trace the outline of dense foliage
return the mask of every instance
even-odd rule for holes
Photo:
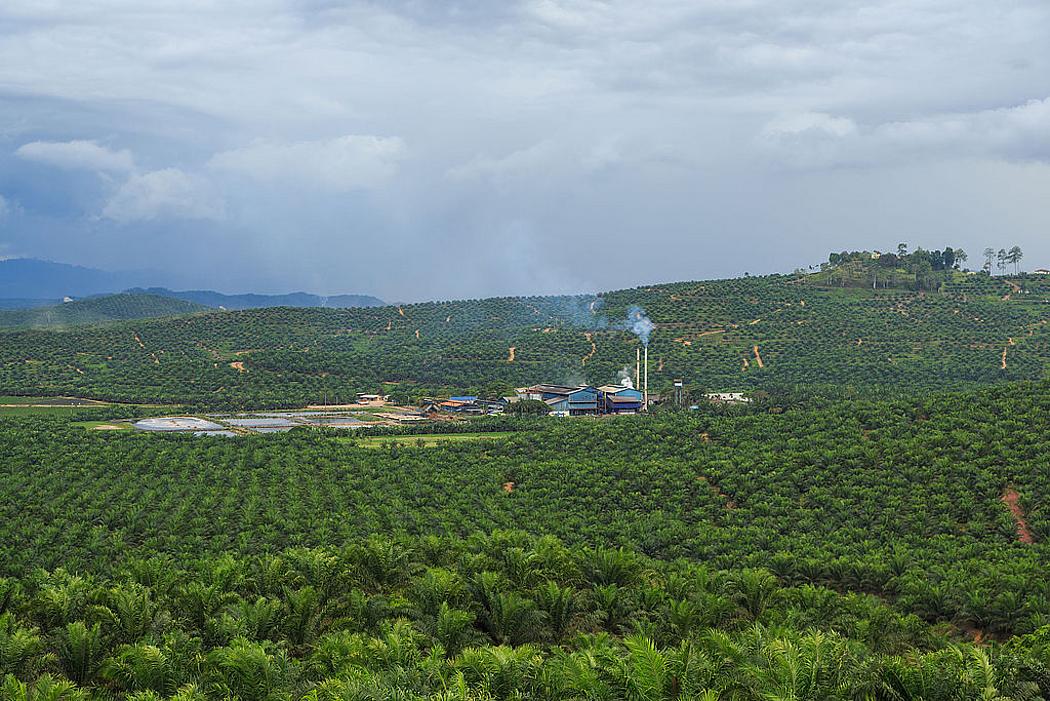
[[[6,524],[1,556],[8,573],[17,574],[34,566],[92,568],[119,561],[128,550],[165,553],[182,559],[208,552],[258,554],[285,548],[332,544],[377,532],[460,536],[511,528],[558,536],[573,544],[622,544],[662,558],[688,557],[726,568],[743,565],[769,567],[786,581],[876,592],[928,620],[946,620],[993,635],[1032,631],[1050,622],[1050,584],[1041,576],[1047,565],[1050,441],[1042,430],[1050,406],[1046,384],[910,401],[844,402],[812,410],[795,409],[779,414],[707,415],[677,414],[604,420],[504,419],[500,427],[524,429],[507,438],[434,447],[393,446],[385,450],[355,446],[353,438],[310,432],[229,440],[88,432],[57,419],[11,419],[3,423],[0,444],[0,518]],[[1008,489],[1016,490],[1033,543],[1019,543],[1017,526],[1001,499]]]
[[[909,253],[907,243],[899,243],[895,252],[859,251],[844,251],[830,254],[827,263],[820,266],[819,280],[831,284],[877,288],[906,287],[910,289],[933,291],[942,290],[972,276],[967,268],[965,275],[958,272],[969,257],[965,251],[948,246],[943,249],[926,250],[920,247]],[[997,268],[1000,275],[1006,275],[1012,266],[1015,277],[1020,275],[1020,263],[1024,256],[1020,247],[1015,245],[1008,250],[1000,249],[997,255],[993,248],[986,248],[983,253],[984,261],[980,271],[985,278],[990,278],[993,271],[993,259],[997,259]]]
[[[650,382],[654,392],[668,389],[673,378],[684,378],[691,393],[748,389],[781,390],[799,386],[844,388],[942,388],[1043,377],[1050,354],[1044,316],[1047,291],[1038,278],[1012,283],[983,275],[962,276],[936,295],[896,290],[833,289],[814,286],[803,277],[770,277],[654,286],[587,297],[502,298],[348,310],[280,308],[206,314],[63,331],[5,332],[0,338],[0,393],[71,394],[125,401],[179,401],[218,406],[290,406],[352,399],[354,392],[386,389],[410,397],[445,392],[494,394],[535,381],[608,383],[633,363],[639,340],[620,325],[630,305],[641,304],[657,325],[650,350]]]
[[[132,560],[110,577],[41,570],[21,579],[0,581],[0,671],[8,675],[0,688],[5,700],[93,698],[278,700],[415,699],[453,700],[518,699],[821,699],[1028,699],[1049,692],[1050,630],[991,649],[952,642],[912,616],[902,616],[869,595],[844,595],[816,586],[783,587],[764,569],[717,571],[700,564],[653,561],[624,549],[569,549],[555,539],[500,533],[463,540],[436,537],[393,540],[376,537],[322,550],[298,549],[254,558],[223,557],[185,564],[162,557]]]

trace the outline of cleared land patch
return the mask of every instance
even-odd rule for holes
[[[34,397],[12,396],[0,396],[0,415],[51,414],[72,413],[83,410],[111,406],[110,403],[94,400],[66,397]]]
[[[514,434],[513,431],[501,432],[464,433],[446,434],[429,434],[390,436],[373,436],[357,438],[344,438],[339,440],[353,441],[358,446],[372,448],[382,448],[395,444],[399,446],[416,447],[422,442],[422,447],[435,447],[443,443],[458,443],[473,442],[490,439],[504,439]]]
[[[131,430],[132,426],[128,423],[122,423],[110,421],[81,421],[74,424],[90,430],[105,431],[122,431]]]
[[[1024,511],[1020,504],[1020,494],[1012,487],[1008,487],[1003,493],[1001,500],[1010,512],[1015,522],[1017,530],[1017,540],[1023,543],[1030,544],[1034,542],[1033,536],[1025,518]]]
[[[49,397],[17,396],[0,396],[0,406],[33,406],[40,407],[63,406],[106,406],[110,404],[104,401],[73,397]]]

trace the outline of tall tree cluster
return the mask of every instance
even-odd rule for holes
[[[1020,274],[1020,263],[1024,255],[1022,250],[1019,246],[1015,245],[1009,249],[1000,248],[997,252],[994,248],[988,247],[983,251],[984,259],[983,271],[988,274],[992,274],[993,266],[993,262],[1000,275],[1006,275],[1012,265],[1014,274]]]

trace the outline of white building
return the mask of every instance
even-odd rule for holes
[[[716,403],[738,403],[742,404],[751,403],[752,399],[742,392],[724,392],[720,393],[706,393],[705,396],[709,401]]]

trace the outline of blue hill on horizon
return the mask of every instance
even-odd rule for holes
[[[67,297],[77,299],[128,292],[141,293],[186,301],[212,308],[247,309],[276,306],[341,308],[383,306],[385,302],[371,295],[355,294],[344,294],[325,296],[302,292],[283,294],[227,294],[209,290],[176,291],[163,287],[151,286],[156,274],[146,271],[107,271],[81,266],[29,258],[0,260],[0,309],[27,309],[57,304]]]

